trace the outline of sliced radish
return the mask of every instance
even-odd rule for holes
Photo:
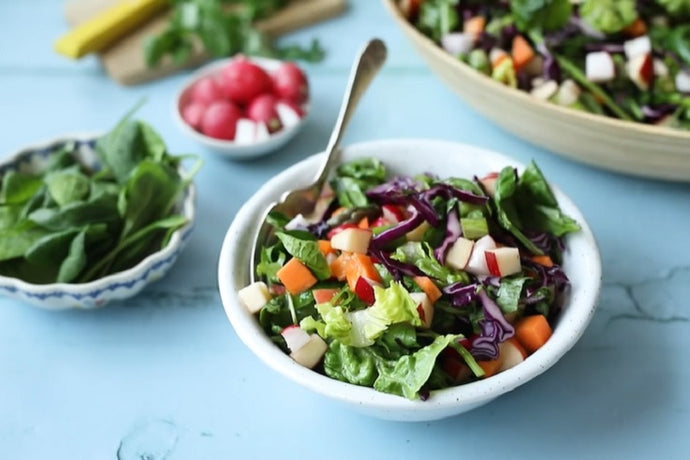
[[[300,348],[290,354],[291,358],[303,366],[311,369],[320,362],[328,348],[328,346],[324,340],[316,334],[311,334],[307,343]]]
[[[639,88],[643,90],[648,90],[654,80],[654,71],[653,60],[651,54],[643,54],[635,57],[627,62],[626,67],[629,77],[635,84]]]
[[[206,135],[219,139],[228,140],[234,139],[235,135],[237,122],[242,116],[242,112],[237,106],[230,102],[224,101],[218,101],[211,104],[206,110],[201,122],[201,132]]]
[[[555,95],[559,88],[559,86],[557,82],[553,80],[548,80],[541,85],[533,88],[530,92],[531,95],[536,98],[542,100],[546,100],[550,99],[554,95]]]
[[[256,134],[256,123],[250,119],[244,118],[240,118],[237,122],[236,127],[236,131],[234,140],[237,144],[246,145],[251,144],[255,142]]]
[[[579,86],[571,79],[565,79],[561,84],[554,98],[556,103],[563,106],[570,106],[576,103],[580,97],[581,91]]]
[[[272,94],[262,94],[253,99],[247,108],[247,113],[248,117],[256,122],[261,122],[265,123],[270,133],[277,131],[283,127],[276,108],[277,100]]]
[[[280,121],[285,128],[290,128],[298,124],[301,119],[298,113],[292,108],[288,105],[282,102],[278,102],[275,107]]]
[[[504,371],[517,365],[524,361],[527,356],[527,353],[521,345],[513,338],[511,338],[499,344],[499,353],[502,362],[499,371]]]
[[[586,55],[586,60],[585,64],[586,70],[587,79],[593,82],[606,82],[612,80],[615,76],[615,67],[614,62],[610,54],[604,51],[598,52],[591,52]]]
[[[207,105],[203,103],[197,102],[191,102],[182,109],[181,114],[184,121],[192,127],[197,130],[200,128]]]
[[[272,298],[265,283],[259,281],[251,284],[243,288],[238,291],[238,296],[246,308],[253,314],[259,312],[264,305]]]
[[[499,247],[501,248],[486,249],[485,252],[486,265],[490,274],[494,276],[503,277],[518,273],[522,270],[520,260],[519,250],[514,247]]]
[[[356,282],[354,291],[357,296],[364,302],[368,305],[372,305],[375,301],[375,295],[374,286],[380,286],[380,283],[378,283],[365,277],[360,276]]]
[[[265,70],[245,57],[241,56],[232,60],[220,71],[219,82],[220,88],[223,94],[232,101],[241,104],[247,104],[261,94],[271,92],[272,84],[271,78]]]
[[[361,229],[357,227],[352,228],[346,228],[331,237],[331,246],[335,249],[343,251],[347,251],[355,253],[366,254],[373,233],[367,229]]]
[[[306,345],[310,338],[309,334],[297,325],[291,325],[286,327],[281,331],[281,335],[285,341],[290,351],[296,351]]]
[[[460,55],[468,53],[473,49],[475,40],[475,34],[460,32],[445,34],[441,39],[441,44],[445,51],[453,55]]]
[[[292,62],[285,62],[273,73],[272,78],[274,92],[281,98],[289,100],[299,105],[305,102],[308,97],[308,82],[306,76],[298,66]]]

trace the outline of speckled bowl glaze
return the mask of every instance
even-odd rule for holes
[[[267,140],[260,142],[248,144],[241,144],[236,142],[212,138],[197,131],[182,118],[181,111],[189,100],[192,87],[201,79],[205,77],[217,75],[226,64],[236,58],[232,57],[225,59],[217,60],[198,69],[182,86],[175,97],[172,109],[172,117],[182,132],[204,146],[215,152],[236,160],[249,159],[266,155],[279,149],[289,142],[303,127],[309,114],[309,106],[305,107],[304,115],[297,124],[288,128],[284,128],[271,134]],[[251,61],[270,73],[276,70],[281,65],[282,61],[273,59],[258,57],[251,57]]]
[[[440,419],[462,413],[487,403],[529,381],[553,366],[579,339],[594,314],[601,284],[601,263],[596,241],[584,217],[573,202],[554,185],[554,192],[563,211],[580,223],[582,231],[567,237],[563,267],[572,284],[552,336],[547,343],[519,365],[487,379],[434,392],[426,401],[414,401],[331,379],[299,365],[272,343],[263,331],[256,319],[239,301],[237,291],[249,283],[249,263],[252,240],[265,207],[287,190],[306,185],[325,158],[323,153],[305,159],[270,180],[240,209],[226,234],[219,259],[218,280],[221,297],[227,315],[239,338],[266,364],[282,375],[319,394],[346,404],[359,411],[378,418],[402,421],[419,421]],[[471,146],[448,142],[410,139],[406,140],[383,140],[352,145],[343,151],[343,161],[363,157],[375,157],[383,161],[391,174],[413,175],[428,171],[443,177],[470,177],[496,171],[507,165],[523,168],[521,164],[503,155]]]
[[[148,284],[163,277],[174,263],[188,240],[192,230],[195,212],[195,187],[190,184],[176,205],[177,212],[181,212],[189,221],[184,227],[175,231],[167,245],[162,249],[148,256],[133,267],[90,282],[76,284],[66,283],[32,284],[13,277],[0,276],[0,295],[11,297],[44,309],[57,310],[74,308],[89,309],[101,307],[110,301],[128,298],[137,294]],[[94,151],[97,134],[75,134],[62,136],[49,141],[26,147],[0,161],[0,178],[9,170],[28,172],[36,171],[45,164],[52,149],[73,141],[78,146],[77,155],[80,162],[97,169],[100,162]]]

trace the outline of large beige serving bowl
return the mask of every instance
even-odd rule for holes
[[[578,111],[535,99],[527,93],[505,86],[481,74],[446,52],[407,21],[400,10],[396,0],[383,0],[391,15],[417,51],[441,80],[476,110],[505,129],[526,140],[559,154],[581,162],[614,171],[653,178],[681,181],[690,181],[690,132],[663,127],[623,121]]]

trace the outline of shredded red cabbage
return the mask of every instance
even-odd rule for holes
[[[441,244],[441,245],[434,249],[434,257],[443,265],[445,262],[446,253],[452,244],[462,235],[462,231],[456,210],[454,207],[448,214],[446,224],[446,230],[444,239]]]
[[[451,304],[456,307],[464,307],[477,299],[477,290],[479,286],[477,283],[467,285],[462,282],[456,282],[443,288],[443,292],[450,297]]]
[[[482,331],[479,337],[473,340],[471,352],[474,357],[481,360],[494,359],[498,358],[498,344],[514,336],[515,332],[514,328],[505,318],[498,305],[489,297],[484,289],[479,291],[478,296],[481,301],[485,318],[478,323]]]

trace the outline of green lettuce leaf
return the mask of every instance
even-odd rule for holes
[[[391,257],[395,260],[413,265],[419,269],[425,274],[439,281],[444,285],[448,285],[459,281],[468,282],[469,278],[465,272],[457,271],[453,271],[441,265],[433,255],[433,251],[427,243],[423,242],[407,242],[397,248]]]
[[[314,274],[320,280],[328,279],[331,275],[329,266],[323,253],[319,250],[318,243],[313,239],[302,238],[303,233],[291,232],[277,232],[276,235],[283,244],[287,252],[305,264]]]

